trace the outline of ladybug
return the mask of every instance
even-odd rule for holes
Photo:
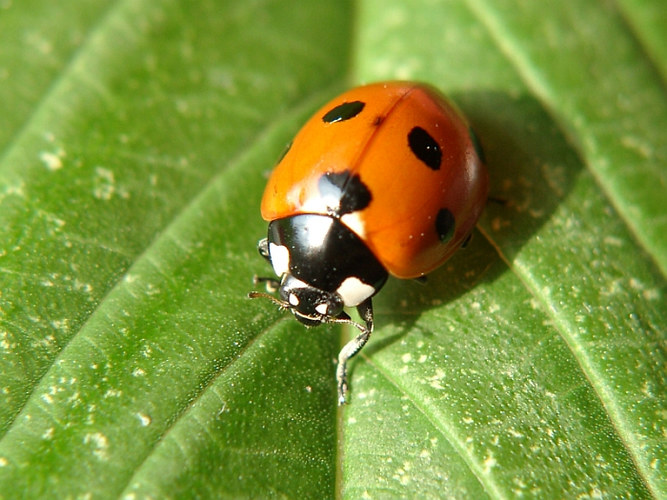
[[[367,343],[373,329],[372,297],[381,289],[390,274],[401,279],[420,278],[437,268],[468,240],[485,204],[488,190],[488,177],[479,144],[471,128],[455,106],[431,86],[412,82],[386,82],[367,85],[347,91],[321,108],[298,133],[271,174],[261,202],[261,215],[269,224],[267,237],[258,242],[258,251],[271,265],[278,278],[256,278],[255,282],[266,282],[268,292],[278,291],[280,299],[262,292],[251,292],[250,298],[266,297],[293,313],[297,320],[309,327],[331,322],[354,325],[361,332],[343,347],[339,355],[336,373],[339,405],[347,401],[346,363]],[[345,307],[355,307],[365,325],[353,321],[345,311]]]

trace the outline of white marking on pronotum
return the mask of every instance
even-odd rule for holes
[[[349,277],[343,281],[343,282],[336,291],[342,298],[345,305],[349,307],[356,306],[374,294],[376,290],[370,285],[364,283],[355,277]]]
[[[356,234],[359,238],[364,239],[366,232],[364,223],[361,217],[360,211],[344,214],[341,218],[341,220],[345,226],[346,226]]]
[[[305,213],[325,214],[336,213],[340,210],[340,197],[333,195],[321,196],[311,197],[305,200],[301,205],[301,210]]]
[[[269,246],[269,250],[271,261],[275,274],[280,277],[285,274],[289,271],[289,262],[290,258],[289,251],[287,247],[270,243]]]
[[[293,306],[297,306],[299,303],[300,302],[298,296],[293,293],[292,292],[289,296],[289,303]]]
[[[323,315],[326,315],[328,311],[328,304],[324,303],[323,303],[316,305],[315,309],[317,312]]]
[[[317,248],[324,245],[334,223],[334,219],[323,216],[318,219],[317,223],[308,225],[307,230],[304,235],[307,238],[306,243],[309,248]]]

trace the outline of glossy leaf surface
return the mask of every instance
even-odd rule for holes
[[[0,497],[184,498],[189,497],[378,498],[667,497],[665,370],[667,235],[667,116],[664,14],[658,1],[583,2],[468,1],[464,2],[187,2],[74,1],[60,7],[37,0],[0,4],[0,97],[4,106],[0,134]],[[495,201],[489,203],[473,242],[422,284],[391,280],[376,301],[377,332],[351,368],[351,405],[337,411],[333,374],[338,347],[351,332],[328,326],[307,330],[267,302],[247,300],[253,275],[271,272],[254,248],[266,229],[257,212],[266,174],[307,115],[348,86],[381,79],[422,79],[447,92],[469,117],[485,147]]]

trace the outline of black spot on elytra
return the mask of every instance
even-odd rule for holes
[[[436,217],[435,228],[441,242],[446,243],[450,241],[454,234],[455,224],[455,219],[450,210],[443,208],[438,213]]]
[[[335,107],[328,111],[321,119],[326,123],[333,123],[348,120],[356,116],[363,110],[365,103],[358,101],[351,102],[346,102]]]
[[[344,214],[362,210],[370,204],[372,197],[371,193],[367,186],[362,182],[359,175],[351,175],[349,171],[341,172],[328,172],[321,176],[318,182],[318,188],[322,197],[326,199],[335,199],[339,201],[337,208],[332,206],[333,214],[339,217]]]
[[[413,154],[427,166],[433,170],[439,170],[441,165],[442,153],[440,147],[433,137],[425,130],[420,127],[414,127],[408,134],[408,143]]]
[[[474,148],[477,154],[481,161],[485,164],[486,160],[483,148],[481,142],[479,138],[472,127],[469,127],[469,134]]]

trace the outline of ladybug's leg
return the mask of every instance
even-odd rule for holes
[[[262,277],[254,276],[253,279],[254,284],[265,283],[267,292],[271,293],[275,293],[279,289],[280,283],[278,279],[267,277]],[[271,264],[271,261],[269,251],[268,239],[263,237],[258,243],[257,247],[259,254],[263,257]]]
[[[268,238],[262,238],[258,243],[257,247],[259,254],[263,257],[268,261],[271,262],[270,257],[268,241]]]
[[[280,285],[280,281],[274,278],[268,277],[260,277],[255,275],[253,278],[253,284],[265,283],[266,288],[267,292],[271,293],[275,293],[279,289]]]
[[[373,316],[372,299],[369,298],[357,306],[357,310],[362,319],[365,321],[368,330],[372,333],[373,327]],[[360,348],[364,346],[362,345]]]
[[[372,302],[370,298],[357,307],[358,312],[366,324],[366,328],[363,329],[360,334],[346,344],[339,353],[336,374],[338,389],[338,402],[341,406],[346,403],[346,394],[348,390],[347,377],[347,361],[354,356],[362,349],[369,339],[373,328],[373,319]]]

